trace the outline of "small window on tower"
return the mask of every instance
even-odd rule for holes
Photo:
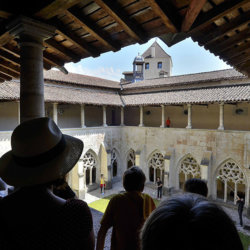
[[[162,67],[162,62],[158,62],[158,69],[161,69]]]
[[[149,63],[147,63],[146,62],[145,67],[146,70],[149,69]]]

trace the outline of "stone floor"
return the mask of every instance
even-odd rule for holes
[[[122,183],[114,183],[112,189],[106,191],[104,195],[101,195],[99,189],[92,191],[89,193],[87,193],[84,200],[88,203],[90,203],[94,201],[110,195],[116,193],[118,193],[125,190],[124,189],[121,184]],[[238,217],[238,213],[236,209],[229,208],[224,206],[222,206],[224,210],[225,210],[235,223],[236,226],[238,230],[239,231],[250,236],[250,230],[240,226]],[[93,217],[95,235],[96,237],[100,226],[100,221],[102,217],[102,213],[97,211],[93,209],[91,209],[91,210]],[[148,187],[145,187],[144,192],[150,195],[152,196],[150,197],[156,198],[156,190],[153,189]],[[111,231],[110,229],[107,235],[105,243],[105,248],[103,249],[110,249],[110,241]],[[250,228],[250,219],[243,215],[243,221],[244,225]],[[163,196],[162,200],[167,199],[167,196]]]

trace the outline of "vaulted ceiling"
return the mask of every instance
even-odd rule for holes
[[[226,62],[244,74],[250,76],[250,0],[38,0],[34,1],[24,0],[2,0],[0,4],[0,81],[9,80],[20,77],[20,49],[18,45],[18,39],[9,33],[8,24],[17,17],[21,15],[55,26],[56,31],[53,37],[44,41],[44,48],[43,56],[45,69],[56,67],[62,70],[65,63],[70,62],[78,62],[82,59],[92,56],[97,57],[101,54],[108,51],[117,51],[126,46],[136,43],[144,43],[153,37],[160,37],[167,45],[171,46],[189,37]]]

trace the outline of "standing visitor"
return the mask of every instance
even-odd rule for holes
[[[101,174],[100,183],[100,190],[101,194],[104,194],[105,192],[105,183],[104,176],[105,175]]]
[[[184,190],[185,192],[194,193],[201,195],[205,197],[207,197],[208,193],[208,189],[206,181],[201,179],[195,178],[191,178],[186,181],[184,185]]]
[[[171,123],[169,116],[166,121],[166,126],[169,127],[170,127]]]
[[[245,203],[244,198],[237,196],[238,211],[240,223],[241,226],[243,226],[243,221],[242,216],[244,205]]]
[[[111,245],[111,250],[139,250],[140,248],[139,233],[142,226],[145,221],[150,214],[155,208],[154,200],[148,195],[142,193],[146,179],[145,175],[139,167],[135,167],[135,166],[128,169],[124,172],[123,179],[123,185],[126,191],[126,192],[118,194],[112,197],[105,212],[101,221],[101,226],[98,235],[97,242],[97,246],[96,250],[103,250],[106,234],[109,228],[113,228],[112,232]]]
[[[157,178],[157,183],[156,181],[157,185],[157,199],[161,199],[162,197],[162,185],[163,187],[162,182],[158,176]]]

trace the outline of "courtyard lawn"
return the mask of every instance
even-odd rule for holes
[[[115,194],[108,196],[93,202],[88,204],[89,206],[90,207],[94,209],[103,213],[104,213],[108,204],[110,200]],[[248,246],[250,246],[250,236],[244,234],[240,232],[239,233],[240,237],[242,241],[244,248],[244,250],[248,250]],[[154,199],[154,200],[156,207],[160,204],[160,201],[156,199]]]

